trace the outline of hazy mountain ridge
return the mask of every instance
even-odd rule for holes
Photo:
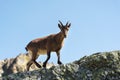
[[[70,63],[58,66],[53,66],[52,64],[52,67],[48,69],[44,68],[39,69],[27,72],[20,72],[15,74],[11,74],[6,76],[1,77],[1,79],[6,80],[34,80],[32,79],[37,80],[120,80],[120,51],[113,51],[109,52],[102,52],[96,53],[92,54],[94,55],[86,56],[80,59]]]

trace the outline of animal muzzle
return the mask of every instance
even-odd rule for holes
[[[67,36],[68,35],[64,35],[65,39]]]

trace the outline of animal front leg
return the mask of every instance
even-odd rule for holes
[[[45,62],[43,63],[43,67],[46,67],[46,65],[48,61],[50,58],[50,52],[47,53],[47,58]]]
[[[56,52],[57,54],[58,60],[58,64],[62,64],[62,62],[60,60],[60,51]]]

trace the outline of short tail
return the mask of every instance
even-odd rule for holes
[[[25,47],[26,51],[28,51],[27,47]]]

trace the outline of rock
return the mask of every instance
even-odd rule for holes
[[[18,55],[16,58],[1,60],[0,63],[0,76],[4,75],[2,76],[8,75],[12,73],[15,73],[22,72],[26,71],[26,66],[28,62],[30,59],[28,55],[29,54],[22,54]],[[40,69],[33,64],[32,66],[31,64],[30,71]],[[49,67],[53,66],[53,63],[48,63],[47,66],[47,68],[51,68]],[[43,65],[41,64],[43,63],[39,62],[40,65]]]
[[[20,72],[15,74],[11,74],[7,76],[2,76],[1,79],[6,80],[120,80],[120,51],[114,51],[110,52],[102,52],[96,53],[92,55],[88,56],[86,56],[80,59],[70,63],[64,65],[63,63],[63,65],[53,66],[51,68],[47,69],[48,68],[43,68],[31,71]]]

